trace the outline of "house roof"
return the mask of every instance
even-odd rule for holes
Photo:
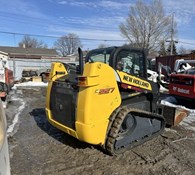
[[[58,56],[58,54],[55,49],[36,48],[26,48],[14,47],[0,46],[0,51],[7,53],[10,57],[14,57],[18,58],[21,57],[30,58],[28,57],[33,58],[31,57],[35,58],[39,58],[43,56]]]

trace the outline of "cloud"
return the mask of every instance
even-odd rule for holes
[[[51,26],[48,28],[49,32],[56,33],[60,33],[60,36],[65,35],[69,33],[74,33],[78,35],[84,47],[84,49],[93,49],[99,47],[97,46],[103,43],[107,45],[113,46],[113,45],[117,46],[118,45],[122,45],[126,43],[126,40],[121,36],[119,31],[111,31],[113,32],[108,31],[104,31],[96,29],[84,29],[72,28],[53,26]]]
[[[58,4],[75,6],[79,7],[92,8],[104,8],[108,11],[116,9],[114,10],[120,10],[122,11],[124,7],[129,7],[127,6],[133,5],[127,1],[120,2],[108,0],[94,1],[77,1],[79,0],[74,1],[66,0],[68,1],[61,0],[56,2],[58,3]]]
[[[68,23],[71,25],[75,24],[76,25],[84,25],[91,29],[95,29],[110,30],[111,32],[114,30],[118,30],[118,28],[119,24],[125,20],[127,16],[129,6],[132,5],[128,0],[122,0],[119,2],[115,0],[99,0],[101,1],[93,0],[95,1],[90,0],[86,1],[76,0],[75,1],[69,0],[57,0],[56,2],[61,5],[72,6],[71,8],[77,7],[86,8],[86,11],[90,13],[90,15],[82,17],[64,17],[60,16],[58,20],[61,20],[63,24],[67,24]],[[93,11],[93,13],[90,12]]]
[[[101,1],[99,4],[100,7],[103,7],[109,9],[114,9],[123,10],[124,6],[126,8],[132,5],[132,3],[126,2],[121,3],[123,2],[117,2],[105,0],[106,1]]]
[[[172,0],[164,0],[163,2],[167,13],[170,14],[174,13],[174,17],[178,24],[178,26],[189,24],[190,24],[195,16],[195,11],[194,0],[189,0],[184,2],[183,0],[176,0],[178,1]]]
[[[48,28],[49,32],[51,32],[60,33],[66,35],[64,34],[70,33],[74,33],[78,35],[79,35],[80,38],[90,39],[107,40],[123,40],[125,39],[121,37],[119,31],[111,31],[113,32],[101,30],[95,29],[82,29],[71,27],[63,27],[55,26],[51,26]]]
[[[77,1],[73,1],[67,0],[68,1],[62,0],[58,0],[57,3],[58,4],[63,5],[67,5],[81,7],[97,7],[97,3],[92,2],[88,1],[88,2]]]
[[[87,2],[73,1],[75,2],[70,2],[69,5],[74,6],[82,7],[86,7],[91,8],[91,7],[96,8],[99,6],[95,3],[93,2]]]
[[[85,26],[83,27],[98,29],[114,30],[118,30],[119,27],[118,26],[124,19],[124,18],[120,16],[104,17],[97,17],[97,16],[85,18],[75,17],[61,17],[63,16],[59,17],[60,23],[63,24],[76,25],[76,27],[80,27]],[[83,25],[81,26],[79,25]]]
[[[14,0],[14,3],[13,1],[5,0],[1,0],[1,7],[4,7],[2,8],[1,8],[1,12],[9,13],[14,14],[23,15],[35,18],[46,18],[46,16],[40,12],[40,9],[35,5],[29,2],[29,1],[27,2],[23,0]]]
[[[61,5],[67,4],[67,1],[59,1],[58,4],[63,4]]]

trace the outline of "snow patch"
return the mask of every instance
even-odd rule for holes
[[[163,100],[162,99],[161,104],[168,106],[177,108],[182,109],[184,109],[190,112],[190,114],[194,114],[195,116],[195,110],[184,107],[185,106],[177,105],[176,104]]]
[[[25,82],[16,84],[11,88],[13,89],[17,89],[17,87],[44,87],[48,86],[48,83],[40,82],[36,82],[28,81],[30,82]]]
[[[19,101],[23,104],[17,109],[16,114],[17,115],[15,115],[11,125],[8,127],[7,132],[8,137],[9,136],[13,135],[13,133],[15,126],[18,122],[19,120],[19,116],[25,107],[25,103],[22,99],[16,98],[12,98],[13,102],[15,99],[15,101]]]
[[[160,92],[162,93],[166,93],[164,94],[168,93],[168,89],[164,87],[161,85],[160,86]]]
[[[21,103],[21,105],[17,110],[11,125],[9,126],[7,130],[7,134],[8,136],[13,135],[14,129],[16,125],[19,121],[19,117],[21,113],[25,107],[25,102],[20,98],[15,98],[12,96],[11,95],[11,100],[14,101],[20,101]],[[30,82],[25,82],[16,84],[11,88],[13,89],[17,89],[17,87],[44,87],[48,86],[48,83],[40,82],[36,82],[28,81]],[[22,94],[22,92],[19,93]]]

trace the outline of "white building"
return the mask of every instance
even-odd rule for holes
[[[8,61],[9,67],[13,72],[15,80],[17,80],[21,79],[22,75],[22,71],[25,69],[37,69],[35,70],[48,67],[47,68],[51,67],[51,63],[57,61],[76,63],[76,60],[77,56],[71,56],[63,57],[59,56],[55,49],[51,49],[33,48],[26,48],[14,47],[10,47],[0,46],[0,59],[7,59]]]

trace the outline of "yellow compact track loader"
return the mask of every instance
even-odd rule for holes
[[[123,152],[130,148],[139,145],[148,140],[158,135],[163,131],[166,124],[173,125],[178,123],[187,115],[185,111],[178,111],[174,108],[159,104],[159,87],[158,83],[147,80],[147,75],[146,54],[145,50],[127,47],[111,47],[107,48],[92,50],[86,56],[84,61],[81,49],[79,49],[79,65],[75,66],[60,62],[52,63],[50,76],[50,80],[48,85],[46,103],[46,114],[49,122],[54,126],[80,140],[91,144],[100,145],[111,155],[115,155]]]

